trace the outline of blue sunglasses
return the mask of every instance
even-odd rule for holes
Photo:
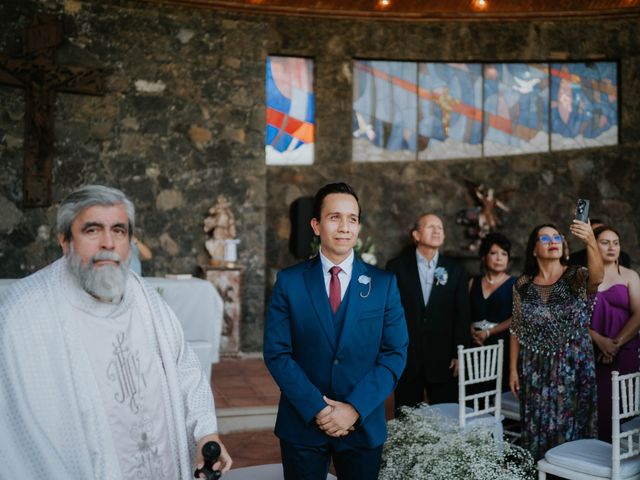
[[[558,234],[552,235],[545,235],[538,236],[538,240],[544,245],[551,243],[562,243],[562,242],[564,238],[563,236]]]

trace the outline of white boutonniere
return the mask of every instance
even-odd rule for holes
[[[437,267],[434,272],[434,276],[436,280],[436,285],[446,285],[446,284],[448,280],[448,274],[447,270],[443,267]]]
[[[360,275],[358,278],[358,282],[363,285],[368,285],[368,289],[365,295],[362,291],[360,293],[361,298],[367,298],[369,295],[371,291],[371,277],[370,277],[366,275]]]

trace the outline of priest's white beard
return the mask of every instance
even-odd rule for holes
[[[67,256],[69,269],[76,278],[83,289],[100,300],[107,302],[116,302],[120,301],[123,295],[129,273],[129,268],[131,257],[130,253],[123,262],[120,256],[116,252],[108,251],[100,251],[87,262],[83,263],[81,258],[74,250],[72,241],[70,242]],[[117,266],[111,265],[104,265],[100,267],[96,267],[94,263],[101,260],[110,260],[119,262]]]

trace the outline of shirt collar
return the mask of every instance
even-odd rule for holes
[[[436,267],[439,257],[439,251],[436,251],[436,253],[432,259],[431,261],[427,260],[426,258],[421,255],[418,249],[416,249],[416,257],[417,261],[419,264],[421,263],[425,265],[428,269],[433,269]]]
[[[341,268],[343,272],[350,276],[352,271],[354,258],[354,253],[352,249],[348,257],[340,263],[341,264],[336,265],[324,255],[321,248],[319,252],[322,265],[323,274],[324,272],[326,275],[333,266],[337,266]]]

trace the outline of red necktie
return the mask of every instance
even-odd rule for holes
[[[337,311],[341,302],[341,286],[338,274],[342,270],[339,266],[334,266],[330,269],[331,277],[329,287],[329,299],[330,305],[334,315]]]

